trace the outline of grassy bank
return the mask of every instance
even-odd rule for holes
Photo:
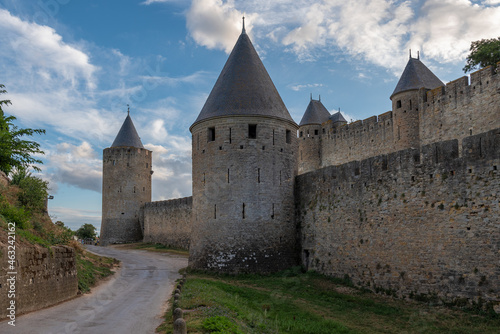
[[[99,256],[84,250],[80,247],[76,247],[76,261],[77,265],[78,287],[79,293],[85,293],[90,292],[91,287],[95,286],[99,281],[113,274],[114,274],[113,268],[119,264],[119,261],[113,258]]]
[[[377,295],[355,289],[338,281],[313,273],[303,273],[294,269],[270,276],[241,276],[235,277],[190,273],[183,288],[179,305],[184,311],[184,317],[188,326],[188,333],[312,333],[443,333],[497,333],[500,326],[500,317],[492,314],[475,313],[424,304],[412,301],[395,300],[389,297]],[[161,333],[172,333],[171,310],[168,310],[165,323],[158,329]]]

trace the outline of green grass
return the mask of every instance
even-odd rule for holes
[[[413,301],[398,300],[355,289],[345,284],[345,280],[335,280],[313,273],[301,273],[296,269],[269,276],[248,275],[240,276],[219,276],[200,273],[189,273],[186,283],[183,288],[179,305],[184,311],[184,317],[188,325],[188,333],[319,333],[465,333],[497,333],[500,326],[500,316],[490,316],[442,307],[431,306]],[[171,311],[167,311],[165,323],[158,329],[162,333],[172,333]]]
[[[113,265],[118,263],[118,260],[111,258],[98,256],[94,254],[85,251],[81,252],[77,251],[76,254],[77,271],[78,281],[78,289],[82,294],[90,291],[91,287],[95,285],[97,281],[113,274],[115,272],[112,271]]]

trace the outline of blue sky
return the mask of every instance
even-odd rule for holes
[[[126,116],[127,104],[130,104],[131,115],[144,145],[154,152],[153,201],[191,195],[191,137],[188,129],[201,109],[241,31],[241,17],[245,14],[247,31],[293,118],[299,123],[311,95],[319,97],[330,112],[340,109],[349,119],[362,119],[388,111],[392,107],[389,98],[408,59],[408,48],[415,55],[420,50],[421,60],[445,83],[463,76],[462,70],[471,41],[500,35],[500,0],[473,1],[452,0],[390,1],[386,0],[356,1],[325,0],[317,1],[295,0],[85,0],[44,0],[36,1],[0,0],[0,83],[5,84],[8,94],[1,97],[12,100],[13,105],[6,108],[4,112],[16,116],[21,127],[46,128],[47,135],[36,137],[45,152],[41,177],[49,181],[54,200],[49,202],[49,212],[55,220],[61,220],[75,230],[85,222],[100,226],[102,168],[102,150],[110,146]]]

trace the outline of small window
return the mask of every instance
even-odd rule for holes
[[[319,134],[319,130],[316,129],[314,132],[315,135],[317,136]]]
[[[286,143],[289,144],[291,143],[291,132],[290,130],[286,130]]]
[[[211,127],[209,128],[208,129],[208,140],[207,140],[208,142],[215,141],[215,127]]]
[[[256,139],[257,137],[257,125],[255,124],[249,124],[248,129],[248,138],[252,139]]]
[[[401,105],[401,100],[398,100],[396,104],[397,109],[398,108],[401,108],[402,104]]]
[[[322,131],[323,134],[325,134],[325,128],[323,128]]]
[[[303,137],[303,131],[300,131],[299,137]]]

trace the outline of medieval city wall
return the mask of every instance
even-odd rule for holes
[[[421,95],[420,122],[420,139],[423,146],[434,142],[453,139],[461,140],[468,136],[500,127],[500,62],[496,74],[493,67],[487,67],[471,74],[469,79],[465,76],[449,83],[444,86],[431,90]]]
[[[387,154],[404,148],[417,147],[446,140],[458,139],[460,146],[463,139],[472,135],[500,127],[500,62],[495,72],[494,67],[488,67],[470,74],[470,80],[465,76],[436,89],[402,93],[398,99],[406,106],[404,113],[399,112],[399,118],[413,118],[413,120],[407,119],[403,126],[396,121],[393,114],[400,111],[393,106],[393,110],[380,115],[340,126],[332,124],[331,121],[322,124],[321,139],[321,167],[343,164],[350,161],[361,160],[382,154]],[[412,140],[416,145],[404,145],[408,131],[412,133],[413,126],[419,138]],[[413,105],[409,102],[410,109],[406,111],[408,100],[413,100]],[[312,170],[299,170],[300,173]]]
[[[186,197],[184,198],[146,203],[143,207],[144,227],[144,242],[159,243],[171,247],[185,249],[189,249],[192,220],[192,197]]]
[[[77,276],[75,252],[73,248],[65,246],[55,246],[50,249],[36,246],[24,246],[16,245],[16,263],[15,302],[16,308],[15,312],[16,316],[28,312],[44,308],[53,305],[71,298],[77,295],[78,289],[78,280]],[[8,298],[10,287],[7,280],[11,275],[6,274],[11,271],[7,269],[8,263],[8,249],[7,245],[0,244],[0,257],[2,265],[0,272],[0,294],[3,296],[0,300],[0,319],[6,318],[9,314],[7,309],[10,305],[10,298]]]
[[[415,296],[441,299],[449,302],[472,301],[500,301],[500,268],[497,263],[500,250],[500,128],[484,133],[463,139],[461,155],[458,140],[445,141],[424,146],[420,149],[409,149],[337,166],[332,166],[298,176],[296,186],[297,219],[301,229],[302,263],[310,269],[332,276],[350,279],[356,285],[401,296]]]
[[[373,116],[364,120],[360,120],[353,123],[339,126],[332,126],[331,121],[324,123],[322,128],[326,128],[326,134],[322,134],[322,141],[321,154],[322,160],[321,167],[340,164],[355,160],[359,160],[393,151],[393,141],[394,141],[392,112],[390,111],[378,116]]]

